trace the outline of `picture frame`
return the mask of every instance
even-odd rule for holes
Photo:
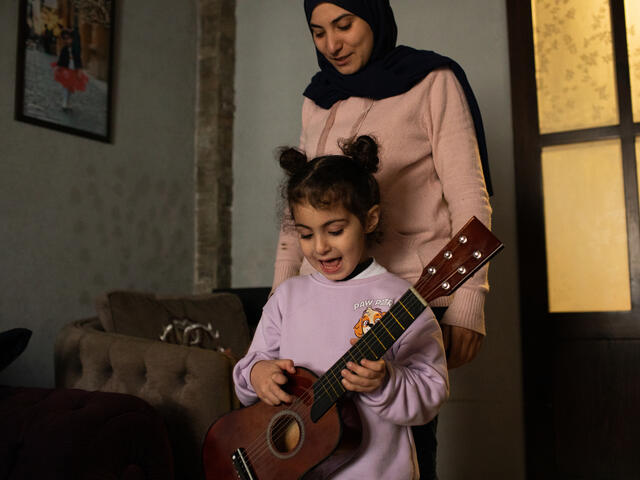
[[[112,142],[112,112],[115,0],[19,0],[19,18],[15,105],[15,119],[21,121],[105,142]]]

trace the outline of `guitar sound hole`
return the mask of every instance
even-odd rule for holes
[[[295,455],[301,447],[304,436],[304,431],[300,417],[296,413],[289,411],[284,411],[273,417],[268,432],[269,444],[273,454],[280,458],[287,458]]]

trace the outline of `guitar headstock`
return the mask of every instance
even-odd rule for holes
[[[501,250],[504,246],[476,217],[472,217],[459,232],[454,235],[452,239],[431,261],[424,269],[419,280],[414,284],[414,289],[428,302],[440,297],[449,295],[469,278],[483,265]]]

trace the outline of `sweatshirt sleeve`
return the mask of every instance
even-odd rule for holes
[[[257,327],[251,344],[246,355],[237,362],[233,370],[233,379],[237,396],[241,403],[246,406],[255,403],[258,399],[255,391],[251,383],[250,375],[253,367],[257,362],[264,360],[270,360],[279,358],[281,325],[281,317],[278,306],[277,296],[273,295],[269,300],[263,309],[263,313]]]
[[[462,87],[451,70],[443,69],[432,72],[433,80],[427,98],[427,114],[425,120],[427,130],[432,142],[434,164],[443,189],[443,194],[448,206],[452,232],[456,232],[473,216],[477,217],[487,228],[491,228],[491,217],[492,211],[487,191],[472,118]],[[484,300],[489,289],[488,278],[488,266],[484,266],[454,294],[442,323],[464,327],[485,334],[484,315]]]
[[[383,387],[374,392],[361,395],[361,402],[369,407],[380,417],[390,422],[401,425],[419,425],[427,423],[435,417],[444,401],[449,397],[449,383],[441,332],[431,310],[427,309],[413,323],[385,356],[389,376]]]

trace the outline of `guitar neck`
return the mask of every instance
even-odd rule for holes
[[[354,345],[323,375],[313,384],[314,394],[314,403],[311,410],[311,418],[315,423],[346,391],[341,382],[342,377],[341,372],[349,361],[359,364],[362,359],[379,360],[385,353],[425,309],[427,305],[426,301],[412,288],[401,297],[380,320],[376,322],[362,339]]]
[[[321,377],[313,385],[314,401],[311,411],[311,418],[315,423],[346,391],[341,382],[341,372],[350,360],[357,364],[363,359],[378,360],[404,332],[427,306],[429,302],[436,298],[450,295],[487,262],[503,248],[503,244],[476,218],[472,217],[441,250],[424,269],[417,283],[403,295],[378,322]]]

